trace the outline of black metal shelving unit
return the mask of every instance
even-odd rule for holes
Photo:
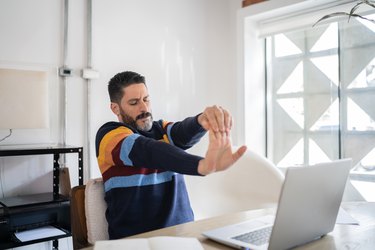
[[[71,236],[70,213],[70,198],[59,194],[59,178],[60,172],[59,159],[63,154],[78,153],[78,171],[79,185],[83,185],[83,148],[65,145],[55,144],[57,145],[30,145],[0,146],[0,157],[22,156],[31,155],[53,155],[53,192],[12,197],[5,197],[0,199],[0,249],[4,249],[11,248],[33,244],[48,241],[53,241],[53,249],[58,249],[58,239]],[[39,227],[49,225],[51,225],[66,233],[62,235],[21,242],[14,235],[15,232]]]

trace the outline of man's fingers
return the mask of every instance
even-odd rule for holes
[[[208,123],[209,123],[210,128],[217,132],[219,131],[219,122],[220,122],[218,118],[217,119],[217,114],[215,108],[215,106],[214,106],[206,109],[204,113]]]
[[[242,146],[233,154],[233,158],[234,162],[233,163],[237,161],[240,157],[242,157],[245,152],[246,152],[247,148],[246,146]]]
[[[214,106],[214,110],[216,122],[217,122],[218,130],[221,130],[219,131],[224,132],[226,130],[225,127],[225,115],[223,109],[220,107]]]
[[[232,124],[232,118],[228,111],[225,110],[225,109],[221,109],[223,110],[224,119],[225,131],[227,131],[231,130]]]
[[[202,120],[201,125],[206,131],[210,130],[210,126],[206,118],[204,117],[202,117]]]
[[[202,120],[208,123],[207,127],[209,127],[209,129],[213,129],[215,132],[222,131],[222,132],[231,130],[232,124],[232,118],[229,112],[221,107],[219,106],[214,105],[214,106],[206,108],[202,115]]]

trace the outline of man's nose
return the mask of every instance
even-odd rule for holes
[[[140,109],[143,113],[144,110],[144,112],[148,111],[148,106],[146,102],[142,101],[140,101]]]

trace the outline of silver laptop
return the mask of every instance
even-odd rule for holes
[[[292,167],[288,168],[285,176],[285,180],[280,194],[276,216],[270,215],[223,227],[204,232],[203,235],[211,239],[236,248],[247,249],[288,249],[317,239],[325,235],[333,230],[347,180],[352,163],[351,159],[344,159],[326,163],[322,163],[306,167]]]

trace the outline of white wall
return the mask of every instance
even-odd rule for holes
[[[192,0],[126,1],[119,0],[115,1],[94,1],[93,36],[93,67],[100,70],[100,78],[93,82],[91,103],[93,108],[91,138],[95,137],[96,132],[100,125],[109,120],[116,120],[109,109],[109,100],[107,92],[107,82],[115,73],[126,70],[133,70],[145,75],[151,97],[154,118],[173,121],[197,114],[209,105],[218,104],[224,106],[235,114],[236,108],[235,36],[235,12],[241,1],[237,0]],[[99,176],[98,168],[92,163],[91,176]]]
[[[95,155],[94,146],[95,132],[105,121],[117,119],[109,111],[109,101],[106,87],[109,78],[119,71],[134,70],[146,76],[151,96],[154,115],[155,119],[162,118],[172,121],[199,113],[208,105],[219,104],[231,111],[236,121],[237,115],[236,42],[236,11],[241,7],[241,0],[150,0],[146,1],[130,0],[93,1],[93,67],[101,73],[99,79],[92,81],[88,90],[87,82],[80,77],[80,70],[86,67],[86,1],[82,0],[69,1],[69,23],[67,61],[67,66],[73,69],[73,76],[66,79],[66,101],[62,95],[65,83],[57,74],[57,69],[63,64],[63,0],[0,0],[0,66],[24,69],[41,69],[49,72],[50,110],[50,128],[37,130],[14,130],[12,136],[0,144],[49,143],[63,142],[64,106],[66,102],[66,144],[84,146],[85,153],[90,152],[90,157],[85,155],[84,161],[85,169],[90,168],[90,177],[99,176]],[[50,190],[52,186],[50,157],[26,157],[0,158],[0,196],[16,195]],[[199,154],[203,154],[206,144],[205,138],[203,143],[190,151]],[[73,186],[77,184],[75,165],[70,172]],[[71,247],[68,240],[60,240],[62,246],[67,248]],[[234,138],[240,138],[242,132],[234,128]],[[51,249],[51,244],[38,244],[41,249]],[[0,138],[6,136],[9,131],[0,129]],[[87,102],[91,113],[87,114]],[[23,248],[34,250],[35,246]],[[87,133],[87,122],[91,130]],[[87,146],[87,140],[90,144],[90,150]],[[73,166],[68,160],[67,165]],[[20,177],[21,172],[26,177]],[[194,185],[194,179],[189,182]]]

